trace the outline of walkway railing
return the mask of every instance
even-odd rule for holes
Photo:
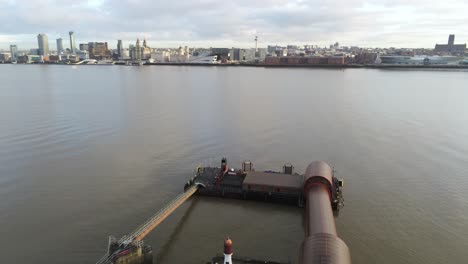
[[[198,185],[193,185],[184,192],[180,194],[174,199],[164,207],[161,209],[143,224],[140,226],[128,236],[124,236],[118,241],[119,247],[126,241],[134,243],[135,242],[139,243],[143,238],[155,228],[173,212],[189,198],[198,190]],[[106,254],[95,264],[103,264],[110,263],[117,254],[113,253],[111,254]]]

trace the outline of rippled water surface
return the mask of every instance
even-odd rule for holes
[[[258,169],[280,169],[285,162],[292,162],[301,173],[311,160],[325,160],[337,168],[339,178],[345,178],[345,205],[337,220],[338,233],[350,248],[354,263],[410,263],[414,264],[467,263],[468,253],[468,72],[371,70],[359,69],[336,70],[193,67],[151,67],[0,65],[0,250],[2,263],[94,263],[105,252],[108,234],[122,235],[131,231],[178,193],[198,162],[216,162],[225,154],[234,165],[250,158]],[[263,203],[198,197],[185,204],[144,240],[154,247],[155,259],[159,263],[203,263],[222,251],[222,240],[227,234],[233,238],[235,254],[283,261],[296,260],[303,237],[302,212],[299,208]]]

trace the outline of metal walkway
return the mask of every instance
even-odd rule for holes
[[[143,224],[130,234],[121,238],[118,242],[120,247],[124,242],[138,242],[142,240],[149,233],[155,228],[173,212],[188,199],[198,190],[198,185],[193,185],[184,192],[180,194],[173,200],[155,214]],[[106,254],[95,264],[102,264],[111,263],[112,259],[114,258],[114,254]]]

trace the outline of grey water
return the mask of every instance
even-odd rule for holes
[[[269,68],[160,66],[154,67],[22,65],[0,65],[0,258],[2,263],[93,263],[105,253],[108,235],[120,236],[130,232],[180,192],[197,164],[216,163],[225,155],[231,164],[239,166],[242,160],[252,160],[257,170],[280,170],[285,162],[292,162],[297,172],[302,172],[312,160],[325,160],[337,169],[337,176],[344,179],[345,205],[336,220],[339,235],[350,247],[353,263],[408,264],[467,263],[468,253],[468,72],[353,69],[342,70]],[[204,263],[222,252],[223,237],[230,236],[234,243],[234,254],[280,261],[296,261],[304,235],[302,209],[290,206],[202,197],[195,197],[181,207],[146,238],[145,242],[153,246],[155,263]]]

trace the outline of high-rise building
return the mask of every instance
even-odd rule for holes
[[[10,49],[11,57],[12,59],[16,59],[18,54],[17,54],[18,52],[17,45],[10,45]]]
[[[137,60],[141,60],[141,48],[139,39],[137,39],[135,50],[135,57],[132,59]]]
[[[118,57],[121,58],[123,57],[123,47],[122,40],[118,40],[117,47],[117,49]]]
[[[38,34],[37,39],[38,37],[38,41],[39,55],[49,55],[49,47],[48,38],[46,34],[42,33],[40,34]]]
[[[57,53],[59,54],[63,53],[64,49],[63,44],[63,40],[62,38],[58,38],[57,40],[56,38]]]
[[[69,32],[70,42],[70,49],[72,53],[74,53],[76,49],[75,38],[74,32],[72,31]]]

